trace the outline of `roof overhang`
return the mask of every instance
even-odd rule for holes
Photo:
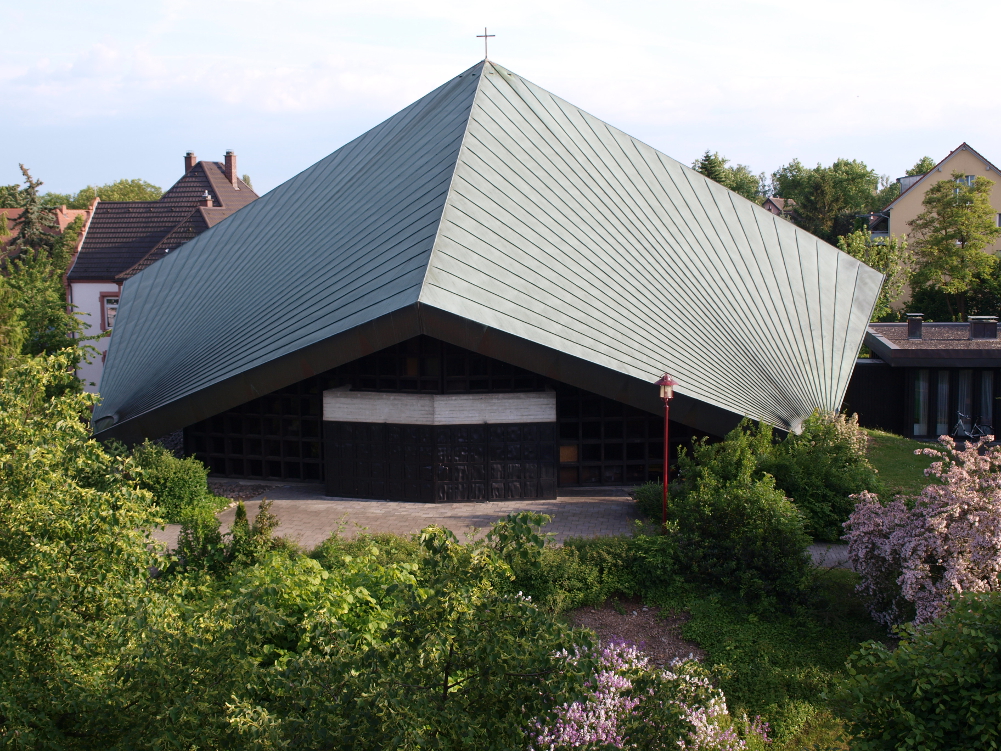
[[[923,349],[900,347],[882,335],[867,330],[864,339],[865,344],[873,354],[892,367],[941,368],[951,367],[960,368],[982,368],[1001,367],[1001,349],[946,348],[938,349],[929,348]]]
[[[100,418],[95,426],[95,437],[101,440],[116,439],[132,445],[150,436],[165,435],[257,398],[422,334],[516,366],[562,383],[566,383],[654,414],[662,414],[663,408],[657,385],[484,325],[418,302],[295,352],[271,361],[141,414],[116,422],[116,415]],[[703,432],[722,437],[738,424],[742,416],[676,391],[671,404],[671,420]]]

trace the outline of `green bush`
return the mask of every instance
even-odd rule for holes
[[[193,457],[179,459],[166,449],[147,441],[133,450],[133,459],[141,470],[139,487],[152,493],[154,504],[167,522],[172,523],[181,522],[186,511],[206,504],[205,500],[210,496],[207,481],[208,471],[203,464]]]
[[[742,449],[752,453],[756,464],[754,475],[757,480],[771,474],[777,487],[803,512],[806,532],[815,538],[827,541],[838,541],[842,534],[842,525],[855,507],[851,496],[865,491],[880,492],[882,487],[877,471],[866,458],[867,435],[858,425],[857,417],[816,410],[805,420],[801,434],[789,434],[783,441],[775,443],[771,426],[746,420],[715,449],[703,444],[699,454],[682,462],[690,478],[693,471],[708,474],[716,473],[724,480],[732,475],[733,469],[717,459],[717,453],[730,451],[723,444],[736,440],[742,442]],[[661,518],[662,486],[657,483],[648,483],[634,490],[639,512],[648,518],[659,522]],[[674,481],[670,489],[670,497],[685,491]],[[698,470],[692,465],[705,461],[712,465]]]
[[[801,594],[809,578],[812,567],[807,549],[810,540],[805,531],[802,512],[775,486],[772,476],[758,473],[758,459],[771,450],[770,431],[756,429],[747,420],[719,444],[695,443],[692,458],[683,452],[680,457],[681,480],[679,492],[672,495],[668,510],[668,521],[677,545],[678,570],[691,582],[725,587],[738,591],[747,600],[764,604],[787,603]]]
[[[807,532],[816,538],[827,541],[838,541],[842,534],[842,523],[847,520],[855,505],[850,496],[866,491],[879,492],[881,488],[877,473],[866,457],[867,435],[858,425],[857,417],[817,410],[805,421],[801,434],[790,434],[769,453],[761,456],[758,469],[775,477],[776,486],[788,495],[806,515]]]
[[[918,627],[907,626],[902,631],[903,639],[894,651],[878,642],[868,641],[848,662],[849,674],[842,699],[855,736],[852,747],[864,751],[879,751],[902,748],[917,749],[996,749],[1001,747],[1001,593],[964,594],[952,611],[938,620]]]

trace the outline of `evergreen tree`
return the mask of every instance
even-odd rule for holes
[[[16,208],[20,207],[22,199],[21,190],[18,185],[0,185],[0,208]]]
[[[762,178],[753,174],[748,166],[744,165],[728,166],[729,160],[722,156],[717,152],[713,153],[707,150],[701,158],[693,163],[693,169],[708,178],[722,185],[732,191],[750,200],[759,201],[764,193],[761,189]]]
[[[914,229],[912,239],[917,265],[914,280],[917,287],[937,290],[944,294],[952,320],[965,320],[968,313],[968,297],[980,284],[983,279],[991,276],[997,265],[997,257],[985,251],[1001,234],[996,221],[996,212],[989,201],[994,181],[978,176],[969,184],[962,172],[952,172],[952,180],[941,180],[927,190],[923,201],[924,211],[908,224]]]
[[[39,251],[48,251],[55,245],[58,227],[54,209],[45,206],[37,189],[44,183],[33,178],[28,168],[24,164],[19,165],[25,180],[25,188],[20,190],[20,202],[21,214],[13,221],[15,238],[11,244],[16,253],[29,248]]]

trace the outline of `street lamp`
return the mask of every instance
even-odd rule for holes
[[[669,374],[665,373],[656,384],[660,387],[660,396],[664,404],[664,438],[663,461],[663,485],[662,508],[662,531],[666,533],[667,525],[667,514],[669,471],[669,403],[674,394],[674,388],[677,384]]]

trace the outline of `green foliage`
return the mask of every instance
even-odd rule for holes
[[[771,724],[780,748],[841,748],[837,743],[841,729],[835,705],[823,694],[834,690],[844,677],[845,660],[865,640],[879,638],[885,631],[874,624],[853,589],[859,577],[848,571],[836,569],[824,572],[817,582],[817,589],[808,603],[785,612],[752,610],[728,597],[710,593],[693,594],[683,599],[669,599],[657,604],[690,610],[691,618],[681,633],[708,652],[704,662],[727,697],[732,714],[763,715]]]
[[[203,505],[214,511],[215,504],[210,499],[207,481],[208,469],[194,457],[179,459],[164,447],[147,441],[133,449],[133,460],[141,468],[140,487],[150,492],[158,512],[168,523],[180,522],[186,510]]]
[[[807,549],[810,540],[805,531],[802,513],[775,485],[773,478],[758,471],[758,460],[771,449],[770,430],[754,430],[747,421],[718,444],[696,443],[691,457],[680,455],[682,490],[670,499],[667,517],[678,546],[677,556],[683,575],[691,582],[737,590],[746,600],[762,605],[778,606],[799,598],[809,578],[810,561]]]
[[[981,280],[992,275],[998,264],[995,256],[985,251],[1001,234],[990,199],[993,181],[978,176],[969,185],[961,172],[954,172],[951,180],[940,180],[928,189],[923,200],[924,211],[908,224],[914,229],[912,246],[914,250],[917,268],[913,278],[916,287],[937,290],[945,295],[951,319],[964,321],[968,313],[968,297],[980,284]]]
[[[742,165],[728,166],[729,160],[717,153],[711,153],[708,149],[701,158],[693,163],[692,167],[701,174],[746,198],[753,201],[760,202],[765,194],[762,185],[763,176],[754,175],[748,166]]]
[[[61,350],[77,347],[83,330],[83,325],[78,318],[67,310],[64,287],[62,281],[65,268],[48,253],[29,251],[10,261],[8,265],[8,275],[0,281],[0,285],[10,291],[8,305],[17,310],[23,333],[21,350],[23,354],[32,356],[44,354],[49,355]]]
[[[867,434],[858,425],[857,415],[850,418],[843,414],[815,411],[803,424],[801,434],[791,433],[768,454],[762,454],[759,469],[772,475],[778,487],[795,501],[798,508],[806,515],[806,531],[815,538],[833,542],[839,540],[842,533],[841,525],[848,517],[856,505],[850,496],[866,490],[877,492],[883,489],[878,474],[867,458]]]
[[[904,173],[908,176],[924,175],[934,169],[937,163],[929,156],[924,156]]]
[[[797,158],[772,174],[773,189],[776,195],[796,201],[795,221],[806,230],[829,242],[834,242],[837,237],[860,228],[858,215],[882,209],[893,188],[863,163],[856,160],[838,159],[829,168],[819,164],[814,168],[805,167]]]
[[[89,438],[85,419],[96,400],[95,395],[67,392],[62,385],[73,362],[68,353],[49,358],[26,358],[6,370],[0,380],[0,556],[0,722],[0,747],[24,749],[100,748],[77,739],[89,719],[100,714],[115,683],[109,672],[127,642],[127,628],[134,604],[144,600],[149,571],[155,560],[148,533],[152,526],[148,495],[136,487],[131,459],[112,456]]]
[[[250,176],[247,174],[243,174],[241,178],[241,179],[246,185],[252,189],[253,189],[252,181],[251,180]]]
[[[381,749],[386,748],[505,749],[522,747],[529,720],[546,714],[553,705],[573,697],[587,675],[587,666],[561,657],[587,642],[523,597],[497,587],[512,576],[506,558],[524,563],[537,557],[540,541],[532,541],[532,519],[525,517],[502,521],[486,540],[461,546],[449,531],[432,527],[421,533],[418,562],[381,566],[375,553],[360,559],[346,556],[318,580],[354,583],[340,600],[354,603],[365,615],[354,624],[327,605],[299,609],[307,613],[297,651],[278,661],[266,684],[267,703],[235,702],[228,712],[245,748],[299,747],[304,748]]]
[[[866,458],[867,435],[858,425],[857,418],[831,412],[815,411],[803,424],[801,434],[790,433],[782,442],[774,443],[772,429],[763,424],[755,426],[747,419],[719,444],[695,444],[693,455],[680,456],[681,479],[670,484],[669,519],[686,525],[720,503],[719,514],[738,514],[739,504],[745,502],[757,508],[790,534],[794,523],[786,517],[783,505],[773,503],[781,495],[788,496],[801,513],[805,531],[816,538],[833,541],[840,538],[842,524],[855,506],[850,496],[866,490],[882,490],[877,471]],[[639,510],[649,518],[657,521],[661,519],[661,485],[649,482],[635,491]],[[692,516],[684,517],[682,510],[694,503],[698,507]],[[697,488],[701,488],[697,500],[685,497]],[[708,516],[704,523],[711,527]]]
[[[921,627],[906,627],[901,630],[902,640],[894,651],[877,642],[868,642],[848,661],[850,677],[845,681],[842,703],[854,733],[853,749],[877,751],[905,748],[928,750],[951,749],[997,749],[1001,744],[1001,597],[998,593],[964,594],[949,614]]]
[[[159,200],[163,194],[162,188],[141,179],[122,179],[111,183],[99,186],[87,186],[71,196],[50,194],[57,197],[59,201],[58,205],[64,204],[73,209],[88,209],[96,196],[102,201],[116,202],[131,201],[152,201]]]
[[[0,185],[0,208],[20,208],[24,199],[20,186],[15,185]]]
[[[861,229],[836,239],[839,249],[875,269],[885,276],[883,284],[872,313],[871,321],[896,320],[897,315],[890,305],[900,297],[910,277],[910,267],[906,241],[895,237],[873,239],[868,229]]]

